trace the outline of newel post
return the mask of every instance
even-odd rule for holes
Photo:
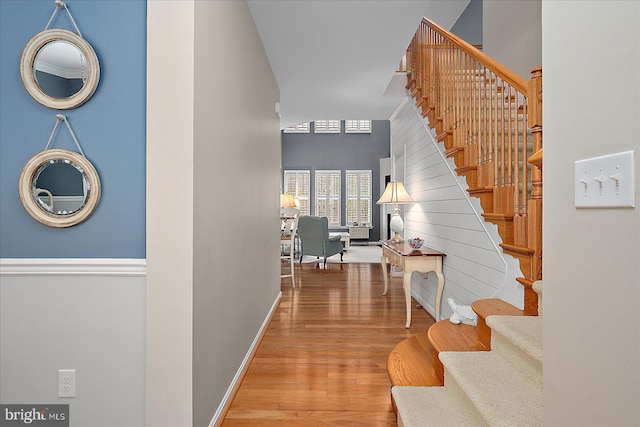
[[[531,172],[532,191],[531,198],[528,203],[528,247],[534,249],[534,254],[532,255],[531,276],[526,278],[528,284],[542,279],[542,197],[543,193],[542,182],[542,167],[543,157],[542,134],[542,67],[536,67],[531,71],[532,77],[529,83],[528,94],[528,124],[532,131],[534,139],[533,155],[529,157],[528,162],[532,165]],[[525,286],[525,314],[537,314],[538,299],[537,294],[530,286]]]

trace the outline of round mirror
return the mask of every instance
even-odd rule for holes
[[[38,102],[48,107],[56,109],[69,109],[77,107],[86,102],[94,93],[98,84],[100,72],[98,59],[93,49],[86,40],[72,32],[61,29],[50,29],[38,33],[28,42],[23,51],[21,59],[21,75],[24,86],[30,95]]]
[[[100,196],[100,183],[98,175],[92,164],[81,154],[66,150],[58,149],[51,149],[38,153],[28,161],[21,173],[19,184],[19,194],[24,207],[32,217],[43,224],[55,227],[68,227],[80,223],[90,216],[96,207]]]

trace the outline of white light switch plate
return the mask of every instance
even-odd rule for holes
[[[634,150],[587,159],[575,161],[575,206],[579,208],[626,207],[635,207],[635,183],[634,160]]]

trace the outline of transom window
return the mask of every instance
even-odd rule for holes
[[[285,134],[286,133],[310,133],[310,126],[309,122],[304,122],[306,123],[301,123],[296,125],[290,126],[284,129]]]
[[[372,221],[371,214],[371,209],[372,201],[371,197],[372,181],[372,174],[371,170],[346,170],[346,224],[350,225],[356,222],[361,225],[365,224],[370,225]]]
[[[293,195],[301,215],[310,215],[310,170],[284,170],[284,193]]]
[[[341,211],[340,197],[341,193],[341,172],[338,170],[319,170],[315,172],[315,206],[316,216],[325,216],[328,218],[329,226],[339,226],[341,219],[340,211]]]
[[[318,120],[314,122],[314,133],[341,133],[341,120]]]
[[[345,133],[371,133],[371,120],[345,120]]]

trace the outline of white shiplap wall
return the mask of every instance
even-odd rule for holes
[[[441,309],[443,318],[450,317],[451,311],[445,300],[450,297],[455,299],[458,304],[469,305],[480,298],[499,297],[519,307],[523,304],[523,289],[514,279],[521,275],[517,261],[502,252],[498,245],[500,241],[495,225],[483,222],[479,201],[468,196],[466,181],[455,174],[453,160],[445,158],[443,144],[435,141],[435,132],[429,128],[411,100],[402,104],[391,119],[391,154],[394,159],[405,158],[401,168],[396,161],[395,179],[403,181],[408,191],[416,203],[404,207],[404,238],[419,236],[425,239],[425,245],[445,253],[444,266],[445,286]],[[437,282],[434,274],[430,273],[426,275],[415,273],[412,279],[412,294],[433,316]]]

